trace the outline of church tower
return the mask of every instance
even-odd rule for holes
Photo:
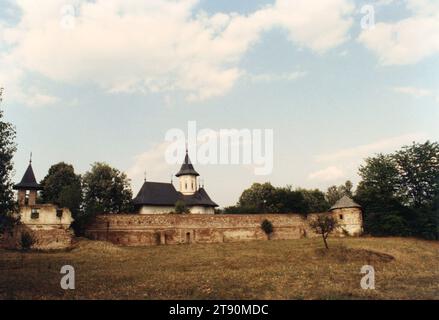
[[[18,194],[18,203],[20,207],[27,206],[34,206],[36,203],[38,189],[39,190],[43,189],[36,181],[32,166],[32,160],[30,160],[29,165],[20,183],[16,184],[12,189],[17,190]]]
[[[188,154],[188,150],[186,150],[186,155],[183,163],[180,170],[176,175],[179,179],[179,184],[180,192],[184,195],[194,195],[197,190],[197,178],[199,175],[195,170],[189,158]]]

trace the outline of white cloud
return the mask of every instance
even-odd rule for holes
[[[345,176],[344,171],[339,168],[335,166],[329,166],[327,168],[313,172],[314,173],[309,174],[308,178],[313,180],[328,181],[333,181],[341,178]]]
[[[336,183],[342,183],[344,179],[349,179],[354,183],[358,183],[359,177],[357,174],[358,168],[363,162],[365,158],[372,156],[377,153],[383,152],[384,153],[393,152],[405,145],[411,144],[413,141],[422,142],[428,138],[425,133],[412,133],[379,140],[366,144],[344,149],[335,150],[326,154],[321,154],[314,157],[314,161],[323,165],[323,169],[318,169],[308,175],[308,179],[317,181],[326,182],[326,186]]]
[[[382,22],[376,24],[374,28],[367,29],[362,31],[358,39],[360,42],[377,55],[381,64],[386,65],[396,65],[413,64],[418,62],[425,58],[439,53],[439,2],[436,0],[406,0],[406,8],[412,12],[412,16],[399,21],[386,23]]]
[[[277,81],[293,81],[303,77],[307,75],[307,72],[301,71],[292,71],[294,72],[275,74],[277,73],[267,73],[253,74],[249,74],[248,77],[251,82],[258,83],[265,83]]]
[[[439,103],[439,92],[436,92],[432,90],[421,88],[413,87],[407,86],[409,87],[395,87],[392,89],[396,92],[409,95],[414,97],[417,98],[430,97],[434,99],[435,99],[435,101]]]
[[[397,149],[404,145],[412,143],[414,141],[421,141],[427,139],[427,135],[423,133],[412,133],[403,135],[389,138],[382,139],[371,143],[349,148],[334,151],[326,154],[322,154],[315,157],[316,162],[327,162],[334,161],[351,160],[360,161],[364,158],[380,152],[392,152]]]
[[[279,0],[248,15],[218,13],[211,15],[201,12],[194,12],[198,0],[167,1],[119,0],[69,1],[76,9],[74,16],[63,10],[66,1],[46,0],[44,6],[32,0],[16,0],[22,12],[20,23],[13,27],[1,27],[0,38],[9,49],[4,57],[23,73],[23,77],[31,73],[36,73],[54,81],[68,84],[83,83],[96,84],[104,90],[110,92],[160,92],[183,91],[189,101],[198,101],[225,94],[230,90],[243,73],[237,64],[253,44],[259,40],[263,31],[276,27],[286,29],[290,40],[300,46],[322,53],[343,43],[352,24],[353,6],[349,0]],[[7,79],[5,86],[11,86],[12,79]],[[48,100],[39,96],[40,101]],[[22,77],[15,81],[23,82]]]

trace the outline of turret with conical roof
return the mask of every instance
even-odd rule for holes
[[[348,196],[345,195],[334,204],[330,209],[330,211],[334,218],[338,221],[339,229],[346,233],[350,235],[357,235],[361,234],[363,230],[363,226],[362,211],[361,206]]]
[[[358,204],[351,198],[346,195],[345,195],[335,203],[330,209],[331,211],[336,209],[349,208],[360,208],[362,207]]]
[[[184,195],[193,195],[197,190],[197,178],[199,175],[195,170],[191,162],[188,154],[188,150],[186,148],[186,153],[184,161],[179,172],[175,175],[179,178],[180,192]]]
[[[27,206],[27,205],[31,206],[36,204],[37,192],[38,190],[42,190],[42,187],[37,183],[34,172],[32,166],[32,160],[30,160],[26,171],[20,183],[14,185],[13,189],[18,191],[18,202],[20,206]]]

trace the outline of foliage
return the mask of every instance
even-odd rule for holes
[[[178,200],[175,205],[175,213],[180,214],[187,214],[191,211],[187,207],[184,201]]]
[[[14,200],[13,185],[11,178],[13,171],[13,161],[12,163],[13,156],[16,151],[15,139],[16,135],[15,129],[12,124],[3,120],[3,111],[0,109],[0,232],[11,227],[18,222],[14,215],[18,209]],[[0,90],[0,100],[2,99]]]
[[[77,216],[77,221],[75,221],[76,229],[81,230],[93,219],[96,214],[105,213],[112,213],[131,212],[133,208],[131,200],[132,198],[132,192],[130,186],[130,182],[125,173],[121,172],[105,163],[94,163],[90,171],[86,172],[83,177],[83,203],[84,207],[82,212]]]
[[[355,198],[363,207],[364,212],[365,232],[375,235],[417,236],[429,239],[439,239],[438,232],[438,219],[439,177],[439,144],[428,142],[422,143],[414,143],[388,155],[379,154],[374,157],[366,159],[366,163],[358,170],[362,180],[359,184]]]
[[[228,207],[224,209],[224,213],[245,213],[249,214],[256,213],[305,213],[325,211],[329,208],[322,192],[316,189],[314,190],[299,189],[293,190],[291,186],[281,187],[275,187],[268,183],[261,184],[255,183],[248,189],[244,190],[238,202],[235,206]]]
[[[82,199],[81,176],[75,174],[73,166],[63,162],[51,166],[47,174],[41,182],[43,189],[41,192],[41,200],[46,203],[54,203],[62,207],[66,207],[70,209],[74,219],[78,216],[81,206]]]
[[[269,238],[271,234],[272,234],[274,229],[272,223],[268,220],[266,219],[265,218],[261,224],[261,228]]]
[[[327,238],[332,231],[338,226],[337,221],[330,215],[325,215],[318,215],[317,217],[310,221],[309,225],[315,232],[322,235],[322,238],[324,242],[326,249],[329,249],[327,242]]]
[[[351,198],[353,197],[353,185],[351,181],[347,180],[344,185],[337,186],[335,185],[329,187],[325,195],[325,198],[330,206],[332,206],[340,199],[345,195]]]
[[[309,190],[300,188],[296,191],[301,193],[304,199],[304,208],[303,213],[314,213],[327,211],[329,209],[329,205],[325,198],[325,196],[323,192],[317,189]]]
[[[20,239],[20,243],[22,250],[29,250],[35,243],[36,242],[32,234],[28,232],[23,232],[21,235]]]

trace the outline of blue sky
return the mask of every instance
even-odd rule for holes
[[[274,167],[271,176],[255,176],[252,170],[240,165],[196,165],[211,197],[222,206],[234,204],[243,189],[256,181],[269,181],[276,185],[325,188],[348,179],[358,182],[357,170],[363,158],[378,152],[390,152],[412,141],[439,140],[439,6],[437,1],[419,0],[393,1],[389,0],[373,1],[328,0],[320,1],[287,0],[269,1],[158,1],[149,6],[138,0],[63,1],[47,0],[38,5],[33,1],[0,0],[0,85],[6,88],[3,106],[7,118],[17,126],[18,151],[15,158],[16,180],[20,180],[32,150],[34,168],[38,179],[43,178],[50,166],[59,161],[71,162],[79,173],[84,173],[94,161],[104,161],[128,173],[132,181],[134,194],[138,191],[146,169],[150,180],[168,181],[178,166],[164,164],[163,150],[165,133],[172,128],[186,129],[188,121],[196,120],[198,128],[225,129],[231,128],[274,129]],[[375,28],[363,29],[361,7],[367,3],[375,8]]]

